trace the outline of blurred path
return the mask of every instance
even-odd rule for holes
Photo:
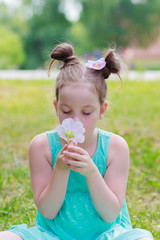
[[[55,78],[56,77],[58,73],[57,71],[53,71],[50,78],[49,79],[48,74],[47,70],[0,70],[0,80],[16,80],[14,79],[19,80],[19,79],[22,80],[38,80],[43,79],[50,80],[51,78]]]
[[[160,71],[144,71],[140,72],[136,71],[129,71],[127,75],[128,80],[137,80],[135,79],[140,80],[150,81],[155,80],[160,80]]]
[[[37,80],[44,79],[49,80],[54,78],[58,75],[58,71],[53,71],[50,78],[49,77],[48,79],[47,70],[0,70],[0,80],[6,80],[4,79],[12,80],[16,79],[25,80]],[[126,78],[129,80],[144,80],[148,81],[157,80],[159,79],[160,81],[160,71],[146,71],[142,72],[134,71],[130,71],[123,77],[124,79]]]

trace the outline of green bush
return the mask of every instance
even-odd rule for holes
[[[10,30],[4,26],[2,25],[0,25],[0,65],[0,69],[5,69],[16,68],[21,64],[22,64],[25,58],[25,56],[23,48],[21,39],[18,34],[15,33]]]

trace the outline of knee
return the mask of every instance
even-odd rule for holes
[[[0,240],[5,240],[3,239],[8,240],[23,240],[21,237],[14,233],[9,231],[2,231],[4,232],[0,232]]]

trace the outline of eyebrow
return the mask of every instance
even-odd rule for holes
[[[91,105],[87,105],[81,106],[85,108],[91,107],[95,107],[94,106],[92,103]],[[63,103],[59,105],[61,106],[65,106],[70,107],[70,106],[64,103]]]
[[[61,103],[63,104],[60,104],[60,106],[65,106],[70,107],[70,106],[64,103],[65,104]]]

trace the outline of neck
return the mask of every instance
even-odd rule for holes
[[[95,128],[94,132],[86,138],[85,137],[85,142],[81,144],[77,144],[85,150],[89,152],[93,152],[92,151],[94,152],[94,150],[92,150],[97,148],[98,140],[98,130],[99,129]]]

